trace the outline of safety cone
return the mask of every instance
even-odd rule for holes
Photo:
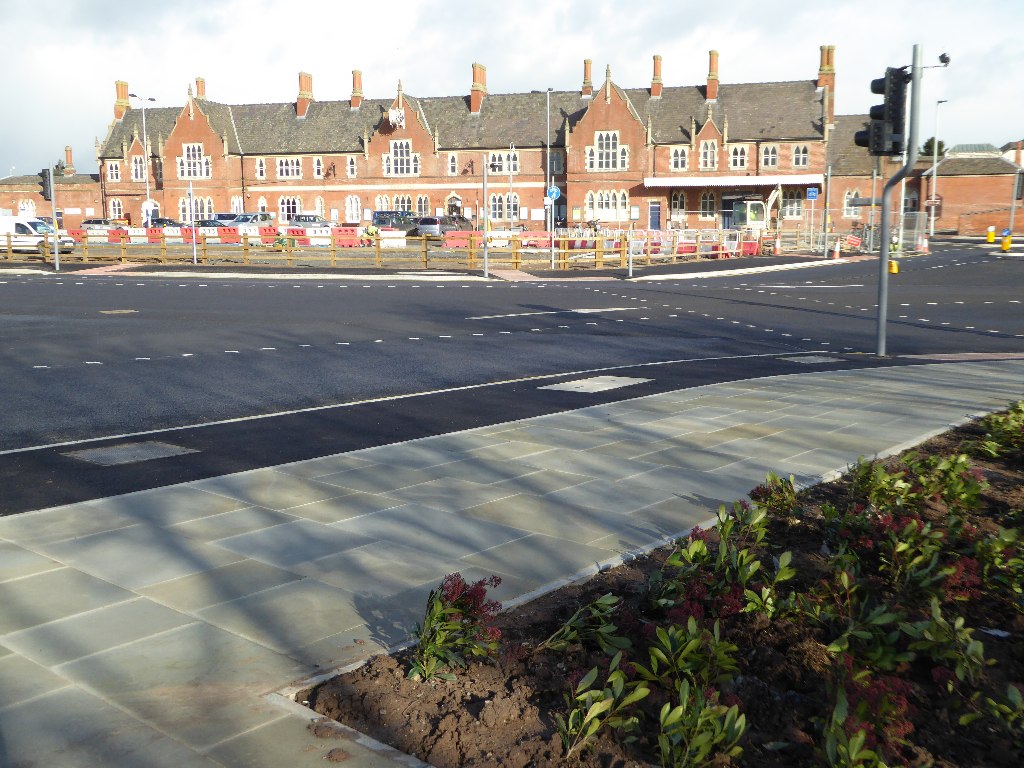
[[[774,242],[774,255],[777,256],[781,255],[781,238],[778,234]]]
[[[840,259],[840,241],[837,239],[835,242],[835,246],[833,254],[833,259]]]
[[[927,255],[929,252],[929,245],[927,237],[923,237],[920,250],[921,253]]]

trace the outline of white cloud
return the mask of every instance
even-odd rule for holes
[[[188,0],[134,7],[112,2],[40,0],[16,4],[4,1],[5,37],[0,53],[5,77],[0,85],[4,114],[0,122],[0,175],[32,172],[63,157],[64,144],[72,145],[78,170],[95,171],[94,140],[103,137],[112,118],[115,80],[126,79],[133,91],[155,97],[159,105],[181,105],[195,76],[206,77],[208,98],[227,103],[293,101],[300,69],[313,74],[316,99],[346,99],[351,91],[351,69],[361,69],[367,98],[393,96],[398,81],[412,95],[468,94],[474,60],[486,65],[490,92],[520,92],[549,87],[571,91],[581,86],[584,58],[592,58],[595,84],[600,85],[608,64],[618,85],[641,88],[651,80],[653,54],[662,54],[665,85],[695,85],[705,82],[709,48],[719,50],[722,83],[810,79],[816,76],[820,44],[836,45],[838,113],[863,113],[876,100],[868,84],[889,65],[910,64],[912,44],[922,44],[924,64],[934,64],[939,53],[948,52],[953,60],[947,69],[927,69],[922,90],[921,139],[933,134],[936,98],[949,99],[940,115],[939,134],[947,144],[987,142],[999,145],[1024,135],[1024,102],[1018,97],[1024,77],[1024,55],[1015,34],[1016,4],[1006,0],[979,0],[969,5],[950,0],[932,2],[877,0],[783,7],[745,0],[720,5],[713,11],[693,3],[639,3],[530,0],[514,4],[485,0],[470,4],[433,0],[360,4],[308,0],[300,5],[274,0]]]

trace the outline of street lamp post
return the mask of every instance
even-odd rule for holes
[[[931,197],[929,232],[929,238],[934,238],[937,203],[937,177],[938,151],[938,125],[939,105],[947,102],[947,100],[936,100],[933,140],[933,160],[930,199]]]
[[[135,98],[141,101],[143,139],[145,159],[145,167],[146,199],[142,207],[142,212],[146,226],[150,225],[151,212],[150,203],[150,183],[149,185],[151,159],[148,141],[148,136],[146,124],[146,101],[155,102],[155,98],[151,97],[143,97],[133,93],[129,93],[129,97]]]

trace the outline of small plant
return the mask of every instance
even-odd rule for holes
[[[890,531],[879,546],[881,563],[880,572],[897,589],[907,591],[934,592],[955,569],[941,566],[940,557],[943,551],[945,532],[932,529],[930,523],[924,523],[913,517],[900,521],[901,529]]]
[[[564,650],[570,643],[592,641],[604,652],[611,655],[631,647],[631,643],[627,638],[616,635],[617,626],[610,620],[621,603],[621,599],[613,594],[608,593],[577,610],[562,626],[537,648],[541,649]]]
[[[662,707],[659,718],[660,728],[658,739],[658,749],[661,766],[665,768],[684,768],[707,765],[715,756],[738,757],[743,751],[738,744],[746,729],[745,715],[740,714],[736,705],[729,707],[717,703],[717,694],[713,694],[709,701],[699,687],[691,686],[690,681],[684,680],[678,684],[678,704],[673,707],[671,702],[666,702]]]
[[[851,469],[849,474],[854,494],[877,509],[912,509],[916,507],[919,500],[915,492],[913,484],[906,479],[906,471],[899,469],[892,472],[888,471],[882,462],[872,462],[860,459]]]
[[[554,713],[556,727],[564,749],[564,759],[568,761],[587,748],[601,728],[622,729],[628,733],[638,726],[638,716],[628,714],[629,708],[649,694],[649,689],[643,682],[628,689],[626,676],[619,667],[621,652],[612,657],[604,687],[597,689],[592,687],[598,678],[599,672],[597,667],[590,670],[580,681],[571,694],[564,695],[569,714],[566,718],[560,713]]]
[[[1000,528],[995,535],[979,539],[975,544],[974,550],[975,558],[979,564],[981,581],[985,588],[1008,599],[1018,612],[1024,613],[1024,557],[1020,545],[1021,533],[1019,529],[1006,529]]]
[[[976,686],[985,667],[995,662],[985,658],[983,644],[972,637],[973,629],[965,627],[964,618],[957,616],[951,624],[942,614],[939,600],[933,597],[931,601],[931,618],[920,622],[902,625],[902,629],[912,640],[909,646],[910,650],[921,653],[937,663],[951,664],[957,680]],[[953,691],[954,687],[951,681],[947,684],[947,690]]]
[[[408,675],[409,679],[426,681],[436,677],[452,681],[455,676],[443,670],[466,667],[466,655],[480,657],[492,655],[497,651],[500,632],[491,622],[501,609],[500,602],[486,599],[486,588],[500,585],[501,578],[495,575],[469,585],[458,572],[445,577],[440,586],[429,593],[423,623],[415,629],[416,642]]]
[[[827,764],[832,768],[885,768],[885,764],[876,752],[866,747],[867,733],[862,729],[855,731],[852,735],[847,733],[848,709],[848,701],[842,687],[837,690],[835,707],[824,729],[824,748]]]
[[[775,573],[770,581],[762,585],[759,591],[751,589],[745,589],[744,594],[746,602],[743,612],[755,612],[762,613],[770,617],[778,615],[782,610],[791,608],[792,603],[792,596],[787,600],[780,600],[778,596],[778,585],[794,577],[797,571],[789,565],[792,558],[792,552],[783,552],[778,559]]]
[[[681,681],[688,680],[699,686],[713,685],[732,679],[738,668],[734,655],[737,650],[735,645],[721,640],[719,624],[716,620],[712,631],[702,629],[694,618],[690,617],[685,628],[677,626],[656,629],[655,642],[648,648],[649,666],[634,662],[632,666],[637,676],[642,680],[656,683],[666,690],[674,689]]]
[[[987,483],[982,473],[971,466],[969,457],[965,454],[957,454],[950,456],[940,456],[922,457],[912,452],[905,456],[903,460],[921,488],[921,494],[927,498],[941,499],[952,513],[977,509],[982,491],[987,488]]]
[[[986,432],[985,437],[971,446],[973,452],[977,455],[992,458],[1004,457],[1011,460],[1019,461],[1024,460],[1024,401],[1018,401],[1010,407],[1006,413],[991,414],[983,418],[979,423]]]
[[[773,472],[769,472],[766,476],[765,482],[754,488],[749,495],[755,503],[774,514],[785,517],[792,516],[798,508],[798,502],[794,476],[790,475],[787,479],[782,479]]]
[[[1001,701],[986,696],[984,700],[984,712],[980,711],[969,712],[959,718],[959,723],[964,726],[978,719],[985,714],[1001,725],[1017,743],[1024,747],[1024,697],[1017,685],[1009,684],[1007,688],[1005,700]]]

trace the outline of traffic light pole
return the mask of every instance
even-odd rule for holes
[[[879,271],[877,338],[877,356],[882,357],[886,356],[886,333],[889,267],[891,204],[893,188],[902,181],[916,162],[918,157],[917,137],[920,94],[921,60],[920,46],[916,43],[913,47],[913,61],[911,71],[911,101],[908,132],[904,142],[907,153],[906,164],[885,184],[882,194],[881,217],[881,237]]]

